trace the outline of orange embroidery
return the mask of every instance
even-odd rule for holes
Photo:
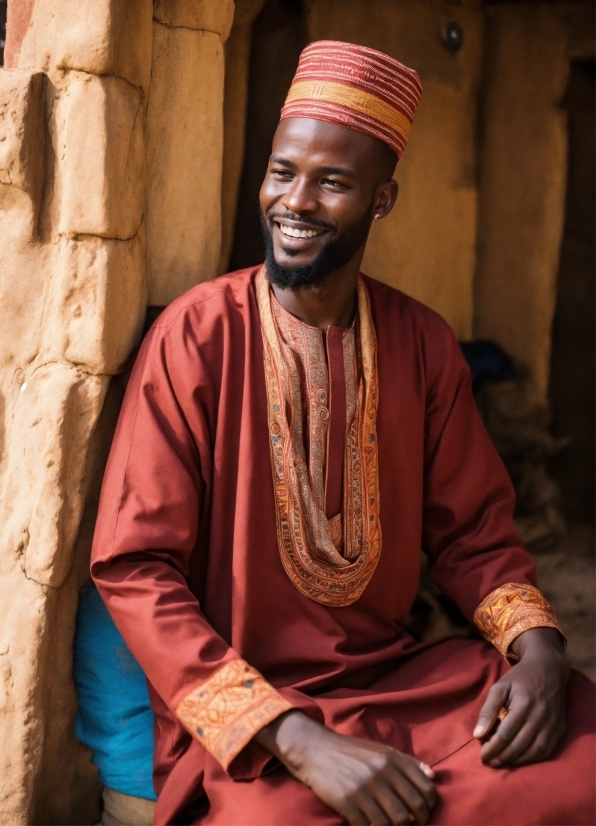
[[[180,704],[177,710],[177,716],[190,733],[197,738],[221,765],[225,769],[261,728],[292,707],[258,672],[243,660],[239,659],[228,663],[216,672],[214,676],[201,686],[193,690]]]
[[[551,627],[563,634],[552,609],[538,589],[530,585],[510,583],[493,590],[481,603],[474,613],[474,622],[485,638],[506,658],[516,658],[508,650],[510,645],[520,634],[529,629],[537,627]]]
[[[357,354],[355,342],[351,351],[349,337],[344,352],[344,366],[354,373],[356,360],[359,355],[362,368],[360,381],[350,380],[347,372],[347,427],[344,469],[344,500],[341,518],[326,519],[324,502],[324,458],[326,451],[328,419],[326,366],[324,360],[313,358],[315,337],[320,342],[320,333],[302,324],[305,351],[315,391],[309,410],[309,436],[310,464],[306,461],[302,423],[303,403],[296,355],[288,343],[296,331],[282,320],[273,310],[269,284],[262,269],[257,277],[256,286],[264,346],[270,440],[279,550],[283,567],[293,583],[304,595],[319,603],[340,607],[350,605],[360,597],[375,571],[381,551],[376,424],[378,385],[376,357],[376,338],[364,279],[358,281],[359,346]]]

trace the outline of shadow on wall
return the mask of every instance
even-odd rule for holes
[[[4,52],[6,36],[7,5],[7,0],[0,0],[0,68],[4,63]]]
[[[308,41],[302,1],[298,0],[268,0],[253,25],[249,81],[249,94],[246,129],[245,155],[239,192],[234,238],[228,271],[258,264],[264,259],[258,213],[258,195],[270,154],[272,141],[279,119],[279,115],[298,63],[300,53]]]
[[[557,288],[557,299],[553,330],[550,382],[550,398],[553,431],[558,436],[569,437],[571,445],[551,462],[550,471],[561,487],[564,509],[568,516],[579,521],[595,523],[595,487],[594,478],[595,456],[595,348],[594,344],[595,270],[595,109],[595,61],[574,61],[571,65],[570,78],[563,104],[568,114],[568,184],[565,213],[565,224]]]

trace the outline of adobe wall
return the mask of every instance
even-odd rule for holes
[[[219,203],[223,138],[223,44],[233,20],[232,0],[60,0],[10,0],[5,67],[0,72],[0,294],[3,302],[0,340],[0,696],[0,823],[94,823],[98,815],[98,787],[88,754],[74,739],[75,696],[71,678],[73,629],[79,588],[88,580],[88,559],[97,490],[118,407],[119,387],[109,379],[120,373],[139,338],[148,302],[163,305],[201,279],[215,276],[220,246]]]
[[[482,98],[478,242],[478,260],[475,284],[474,335],[498,341],[528,371],[530,400],[539,406],[547,402],[552,328],[565,206],[567,163],[567,118],[562,103],[567,85],[570,59],[594,58],[594,8],[590,3],[553,4],[502,4],[487,9],[486,54]]]

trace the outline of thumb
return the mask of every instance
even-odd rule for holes
[[[506,704],[509,693],[509,685],[501,681],[492,685],[487,698],[480,712],[477,724],[473,732],[473,737],[480,739],[484,738],[491,730],[499,716],[500,709]]]

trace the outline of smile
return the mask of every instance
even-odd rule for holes
[[[311,238],[321,234],[326,231],[322,229],[305,229],[301,230],[293,227],[288,226],[278,223],[279,229],[285,236],[293,238]]]

